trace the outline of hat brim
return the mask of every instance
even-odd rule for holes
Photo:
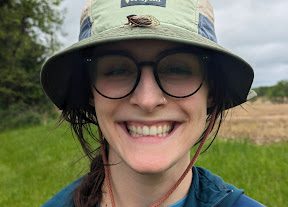
[[[79,52],[86,48],[97,46],[102,44],[127,40],[141,40],[145,39],[156,40],[161,40],[189,45],[198,47],[213,51],[217,56],[217,60],[223,73],[223,76],[226,80],[226,87],[222,90],[227,90],[227,99],[226,108],[230,108],[246,102],[253,81],[254,75],[253,69],[246,61],[212,41],[188,30],[170,25],[162,24],[156,27],[150,27],[146,28],[126,26],[110,29],[96,35],[94,35],[75,44],[49,58],[44,64],[41,71],[41,84],[46,94],[59,109],[63,109],[67,103],[67,94],[72,83],[73,71],[80,69],[82,60]]]

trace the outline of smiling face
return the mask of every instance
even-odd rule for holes
[[[198,92],[186,98],[174,98],[165,94],[159,87],[154,77],[152,67],[145,64],[142,68],[141,78],[136,88],[133,93],[126,97],[121,99],[109,99],[102,96],[93,88],[94,104],[98,122],[101,130],[109,145],[109,163],[119,163],[128,169],[142,174],[161,173],[169,169],[185,169],[189,163],[190,159],[189,157],[190,149],[195,143],[201,135],[205,127],[207,114],[208,89],[205,82]],[[133,41],[117,43],[96,49],[100,51],[107,50],[122,50],[130,53],[133,58],[139,62],[145,61],[154,61],[158,54],[166,50],[179,46],[175,44],[162,41]]]

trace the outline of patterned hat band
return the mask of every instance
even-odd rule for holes
[[[214,16],[213,9],[208,0],[190,1],[180,1],[152,0],[122,0],[120,5],[118,1],[118,8],[113,9],[113,13],[109,13],[102,10],[103,8],[98,6],[93,0],[87,0],[81,16],[79,41],[110,29],[123,26],[127,21],[127,16],[132,15],[139,17],[151,16],[158,20],[162,24],[168,24],[183,28],[197,33],[206,38],[212,41],[217,42],[214,26]],[[118,17],[119,19],[111,21],[114,15]],[[152,7],[161,7],[161,12]],[[178,9],[185,10],[180,12]],[[107,3],[107,7],[109,7],[109,3]],[[110,8],[114,5],[110,4]],[[114,3],[114,0],[110,1]],[[110,24],[107,24],[108,20]],[[176,4],[180,6],[175,6]]]
[[[140,17],[149,15],[160,21],[163,24],[169,24],[187,29],[193,31],[210,40],[217,42],[214,26],[214,16],[213,9],[208,0],[192,1],[177,1],[173,0],[168,2],[165,0],[122,0],[118,7],[118,11],[114,10],[113,14],[103,11],[101,7],[97,7],[97,4],[92,0],[87,0],[81,16],[79,41],[97,34],[109,29],[109,28],[122,27],[127,21],[127,16],[132,14]],[[111,15],[117,16],[119,19],[116,21],[112,21],[113,17]],[[162,7],[161,12],[152,7]],[[184,11],[180,12],[176,9],[179,8]],[[173,5],[178,3],[179,7]],[[107,24],[108,20],[110,24]]]

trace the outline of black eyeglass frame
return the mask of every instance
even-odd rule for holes
[[[91,52],[84,56],[84,63],[86,66],[86,68],[89,68],[89,64],[95,59],[96,60],[104,56],[113,55],[117,55],[126,57],[132,60],[137,68],[137,75],[136,80],[131,90],[126,95],[119,97],[111,97],[107,96],[100,91],[96,88],[95,84],[91,84],[96,91],[102,96],[106,98],[115,100],[120,99],[127,97],[133,93],[137,87],[140,81],[142,69],[145,66],[151,66],[152,68],[154,77],[159,87],[163,93],[171,97],[176,98],[186,98],[191,96],[198,92],[202,86],[206,78],[206,74],[208,69],[209,54],[208,51],[204,51],[204,50],[199,48],[183,47],[174,48],[163,51],[156,56],[155,61],[143,61],[139,62],[129,53],[125,51],[121,50],[115,50],[103,51],[96,53],[91,54]],[[173,95],[168,92],[162,87],[160,79],[157,72],[157,67],[160,61],[167,56],[172,55],[178,53],[190,53],[196,56],[200,61],[202,67],[203,65],[203,78],[198,88],[190,94],[182,96],[177,96]]]

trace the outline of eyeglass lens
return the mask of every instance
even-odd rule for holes
[[[163,92],[174,97],[183,97],[191,95],[199,89],[203,81],[204,71],[203,63],[199,59],[199,57],[192,53],[181,52],[167,55],[157,61],[153,69],[155,79]],[[94,61],[89,62],[89,69],[93,71],[93,80],[94,86],[99,93],[105,97],[115,99],[124,97],[130,94],[136,88],[139,81],[140,80],[141,70],[138,63],[128,56],[115,54],[112,54],[99,57]]]

